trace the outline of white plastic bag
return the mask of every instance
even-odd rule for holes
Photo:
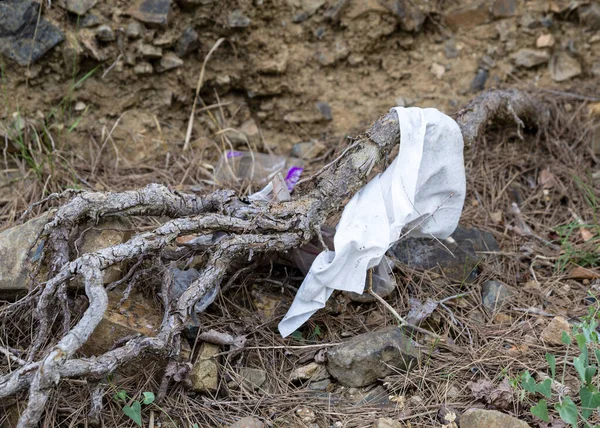
[[[358,293],[363,293],[367,269],[378,265],[385,253],[393,243],[403,236],[434,236],[441,239],[448,237],[457,226],[465,198],[465,177],[463,155],[463,139],[458,125],[454,120],[435,109],[406,108],[395,107],[399,120],[401,142],[398,156],[385,172],[375,177],[353,197],[344,210],[334,238],[336,252],[324,251],[315,259],[288,312],[279,325],[279,330],[283,337],[290,335],[324,305],[335,289]]]

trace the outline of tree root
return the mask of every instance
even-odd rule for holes
[[[58,209],[42,233],[50,243],[49,277],[37,299],[36,312],[37,332],[27,363],[0,378],[0,400],[29,388],[28,404],[19,421],[19,428],[36,427],[42,416],[50,395],[61,378],[83,377],[98,383],[92,398],[93,403],[92,414],[97,417],[102,394],[101,379],[145,353],[150,352],[172,359],[178,357],[180,335],[198,301],[221,282],[233,261],[242,257],[247,260],[255,254],[269,252],[284,252],[309,241],[317,234],[325,220],[342,206],[367,180],[372,169],[388,157],[399,140],[398,118],[394,113],[388,113],[375,122],[369,131],[355,139],[351,147],[341,156],[298,189],[303,195],[291,201],[271,204],[257,202],[247,203],[238,199],[233,191],[221,190],[203,197],[177,192],[153,183],[140,190],[115,193],[82,192]],[[170,279],[163,278],[162,293],[164,317],[157,337],[135,337],[125,342],[122,346],[92,358],[72,358],[88,339],[102,319],[109,303],[103,280],[104,270],[117,263],[155,258],[160,263],[168,259],[168,246],[174,243],[177,237],[195,233],[209,234],[219,232],[222,237],[202,246],[201,252],[208,252],[208,260],[196,281],[175,301],[169,299]],[[456,115],[467,145],[474,143],[490,122],[516,122],[518,127],[542,127],[548,115],[548,106],[527,92],[511,91],[487,91],[475,99]],[[172,219],[152,231],[139,234],[124,243],[71,259],[69,237],[85,222],[111,216],[167,216]],[[83,277],[89,306],[75,326],[69,329],[69,314],[64,317],[65,334],[57,343],[47,346],[52,325],[51,313],[61,307],[68,312],[65,302],[66,283],[76,277]],[[200,337],[237,347],[243,346],[243,339],[215,332],[206,332]],[[184,251],[200,251],[193,247],[186,247]],[[162,396],[167,386],[161,384]]]

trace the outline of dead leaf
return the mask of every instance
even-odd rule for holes
[[[596,269],[585,268],[580,266],[576,266],[570,270],[569,274],[569,278],[578,279],[593,279],[600,278],[600,272]]]
[[[419,300],[415,298],[409,298],[410,310],[406,317],[406,321],[412,324],[417,325],[430,316],[437,307],[438,306],[438,302],[429,298],[423,303]]]
[[[495,389],[491,391],[489,398],[491,404],[497,408],[506,410],[512,408],[513,402],[513,390],[509,383],[508,378],[504,378],[504,379]]]
[[[595,235],[586,228],[582,227],[580,227],[580,230],[581,236],[584,242],[587,242],[593,238],[594,238]]]
[[[542,186],[543,189],[550,189],[555,186],[556,178],[550,171],[549,168],[545,168],[539,173],[538,180],[538,184]]]
[[[475,382],[470,382],[466,385],[470,388],[471,392],[475,399],[480,400],[484,400],[485,402],[489,402],[489,397],[494,388],[494,384],[486,379],[481,379]]]

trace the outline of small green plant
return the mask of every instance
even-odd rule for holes
[[[553,403],[554,408],[562,420],[573,427],[577,427],[580,422],[587,428],[600,428],[600,425],[590,425],[589,420],[590,416],[600,408],[600,381],[597,376],[598,366],[600,362],[600,342],[597,330],[600,305],[595,307],[591,307],[588,314],[582,318],[582,322],[574,326],[570,335],[566,332],[562,332],[562,343],[567,347],[562,363],[562,377],[559,384],[563,385],[574,337],[579,356],[571,356],[571,364],[575,369],[581,384],[576,402],[564,392],[564,387],[555,392],[551,389],[557,377],[557,357],[549,352],[545,356],[549,371],[549,377],[537,382],[527,370],[517,378],[510,381],[512,387],[520,387],[522,392],[521,399],[530,398],[536,403],[530,409],[532,414],[545,422],[549,422],[549,402]]]
[[[142,392],[143,398],[141,402],[137,400],[133,400],[130,404],[123,405],[122,409],[123,413],[133,421],[139,426],[142,426],[142,404],[146,405],[150,405],[154,402],[155,398],[154,393],[150,392]],[[119,403],[126,403],[131,399],[124,390],[119,390],[116,394],[112,395],[114,400]]]

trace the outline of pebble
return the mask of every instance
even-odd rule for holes
[[[183,57],[198,49],[200,45],[199,35],[192,26],[187,26],[177,41],[176,52],[179,57]]]
[[[499,281],[493,280],[488,280],[482,286],[482,300],[485,307],[491,312],[497,312],[502,306],[513,294],[506,285]]]
[[[537,50],[526,48],[521,49],[512,56],[514,61],[517,66],[521,66],[527,68],[531,68],[545,63],[550,60],[550,55],[547,51],[543,50]]]
[[[470,92],[477,92],[481,91],[485,88],[485,84],[487,80],[489,75],[489,71],[484,68],[479,68],[475,77],[471,82],[470,87]]]
[[[542,332],[541,337],[543,341],[549,344],[554,345],[562,345],[562,332],[564,331],[568,333],[570,332],[571,328],[567,320],[562,317],[558,316],[553,318],[551,322],[546,326]]]
[[[169,21],[171,4],[171,0],[138,0],[135,6],[130,10],[129,14],[138,20],[150,25],[161,27],[166,27]]]
[[[445,67],[440,64],[436,63],[433,63],[430,68],[430,70],[434,76],[438,79],[442,79],[445,73]]]
[[[454,40],[453,38],[446,41],[444,51],[446,58],[450,59],[458,57],[458,52],[455,39]]]
[[[233,424],[228,427],[230,428],[264,428],[264,423],[258,419],[253,417],[246,417],[239,420]]]
[[[83,15],[97,3],[97,0],[67,0],[61,4],[59,1],[58,4],[68,11],[75,14],[79,15]]]
[[[237,9],[231,12],[228,16],[228,23],[231,28],[245,28],[251,25],[251,19],[244,14],[241,10]]]
[[[565,81],[582,74],[582,67],[578,60],[566,52],[559,52],[554,55],[550,61],[549,66],[550,73],[553,80],[559,82]]]
[[[132,21],[132,22],[128,24],[125,30],[125,34],[128,38],[133,40],[142,37],[144,31],[144,27],[140,22],[136,21]]]
[[[104,42],[111,42],[115,40],[116,39],[115,34],[115,33],[112,28],[108,25],[107,24],[103,24],[96,29],[95,35],[98,40]]]
[[[86,15],[80,18],[78,22],[79,26],[82,28],[87,28],[94,27],[100,24],[101,22],[100,18],[97,15],[93,14],[86,14]]]
[[[80,101],[77,101],[74,107],[75,112],[76,111],[83,111],[85,110],[87,106],[84,102]]]
[[[152,65],[146,62],[142,62],[137,64],[134,68],[134,73],[138,75],[145,75],[152,74],[153,70]]]
[[[180,67],[184,64],[183,60],[181,59],[175,54],[171,52],[167,52],[161,59],[159,65],[157,69],[158,72],[162,72],[174,69]]]
[[[536,47],[539,48],[548,48],[554,46],[555,42],[555,37],[551,34],[543,34],[538,37],[536,41]]]
[[[141,56],[147,59],[157,59],[162,57],[162,49],[148,44],[141,44],[138,48],[138,50]]]
[[[318,102],[317,101],[316,106],[318,110],[321,114],[325,120],[330,121],[333,119],[330,105],[328,103],[324,102]]]

